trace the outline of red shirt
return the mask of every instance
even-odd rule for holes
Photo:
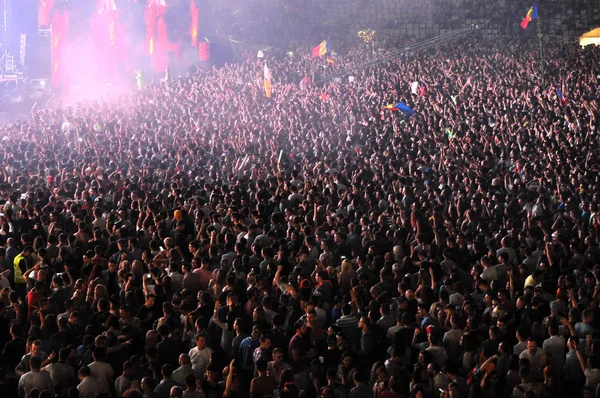
[[[27,296],[28,308],[28,313],[30,317],[32,313],[32,312],[37,309],[39,308],[39,303],[42,297],[42,296],[41,292],[38,292],[33,289],[33,290],[29,291],[29,292]]]

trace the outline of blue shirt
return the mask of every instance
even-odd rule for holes
[[[250,370],[254,369],[254,365],[253,356],[255,350],[259,347],[260,343],[260,338],[252,339],[251,337],[247,337],[240,343],[239,350],[238,358],[241,362],[242,369],[246,370]]]

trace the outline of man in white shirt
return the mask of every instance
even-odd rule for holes
[[[134,367],[131,361],[126,361],[123,365],[123,371],[122,375],[118,377],[115,381],[115,391],[117,397],[121,397],[125,391],[131,387],[134,374]]]
[[[463,335],[463,331],[460,327],[460,319],[458,315],[455,314],[450,317],[450,322],[452,329],[444,334],[443,341],[445,345],[448,356],[452,358],[457,358],[460,354],[461,350],[461,346],[460,342]]]
[[[106,349],[99,347],[95,347],[92,354],[94,361],[88,366],[91,372],[91,376],[99,381],[103,386],[103,391],[110,393],[112,389],[113,383],[114,370],[111,365],[103,361],[106,355]]]
[[[549,327],[549,331],[550,337],[543,342],[543,350],[552,354],[552,362],[556,370],[557,369],[561,369],[564,364],[565,360],[565,348],[566,344],[563,336],[559,335],[559,326],[555,321],[551,321]]]
[[[577,344],[578,340],[576,336],[572,336],[568,339],[567,346],[570,351],[567,352],[562,370],[564,375],[565,388],[580,388],[585,380],[585,376],[580,364],[577,352],[578,351]],[[567,389],[566,391],[571,391]]]
[[[102,382],[91,376],[91,369],[87,366],[82,366],[79,371],[79,378],[80,382],[77,388],[79,392],[79,398],[95,398],[98,393],[105,393],[110,394],[109,391],[106,391]]]
[[[518,343],[514,346],[513,351],[514,355],[520,356],[520,354],[526,350],[527,346],[526,338],[526,334],[527,330],[523,327],[519,327],[516,332],[516,336]]]
[[[192,348],[189,352],[189,356],[192,364],[192,369],[199,374],[204,374],[209,363],[213,350],[206,346],[206,336],[203,334],[198,334],[196,337],[196,347]]]
[[[433,355],[433,359],[440,369],[444,366],[448,358],[447,352],[444,347],[440,346],[440,338],[434,333],[429,333],[429,347],[425,349]]]
[[[480,261],[480,262],[484,269],[483,270],[480,276],[489,283],[499,278],[498,277],[496,268],[492,266],[490,259],[486,256],[484,256]]]
[[[521,384],[513,388],[512,395],[513,398],[524,398],[527,391],[533,390],[533,385],[530,381],[530,367],[521,367],[519,371],[519,375],[521,379]],[[523,351],[526,352],[528,351]]]
[[[56,385],[60,384],[64,388],[72,385],[75,381],[75,375],[76,377],[75,369],[70,365],[67,362],[69,354],[69,350],[65,347],[60,349],[58,357],[59,358],[58,362],[51,363],[43,368],[42,367],[42,371],[46,372],[50,375],[53,382]]]
[[[505,236],[501,241],[501,245],[502,247],[496,251],[496,256],[499,257],[501,253],[507,253],[509,257],[508,262],[510,263],[508,264],[513,264],[515,261],[517,257],[516,252],[511,246],[510,248],[511,243],[511,239],[509,236]]]
[[[24,398],[29,395],[31,390],[36,389],[39,391],[47,390],[52,394],[54,394],[54,384],[50,375],[47,373],[40,371],[42,363],[42,358],[38,356],[32,356],[30,359],[30,371],[22,375],[18,384],[19,397]]]
[[[540,367],[542,358],[544,351],[538,348],[535,339],[531,337],[527,339],[527,349],[520,354],[519,359],[526,358],[529,360],[530,364],[532,370],[538,372]]]
[[[388,342],[392,343],[394,337],[397,332],[406,327],[403,321],[403,317],[404,313],[399,312],[396,316],[396,325],[389,328],[386,333],[386,337],[388,341]]]

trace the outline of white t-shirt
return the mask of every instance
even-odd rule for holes
[[[196,346],[189,351],[190,358],[192,365],[192,369],[200,374],[204,374],[209,363],[213,350],[206,346],[203,350],[199,350]]]
[[[586,368],[584,372],[584,375],[586,376],[586,380],[585,387],[589,387],[593,390],[591,391],[596,391],[598,384],[600,384],[600,369],[598,368]]]

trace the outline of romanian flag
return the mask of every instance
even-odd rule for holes
[[[530,21],[538,18],[538,13],[537,2],[534,2],[532,6],[528,11],[525,17],[521,23],[521,27],[524,29],[527,29],[527,27]]]
[[[560,89],[557,89],[557,95],[559,99],[560,99],[562,103],[567,103],[567,100],[563,95]]]
[[[270,70],[269,70],[267,65],[265,63],[264,68],[264,82],[265,94],[267,98],[270,98],[272,94],[270,80],[271,82],[272,76]]]
[[[327,39],[322,42],[317,46],[312,49],[312,58],[320,57],[330,52],[330,41],[328,37]]]
[[[394,105],[391,104],[386,106],[386,109],[393,111],[399,111],[403,113],[408,116],[411,116],[415,114],[415,111],[402,102],[401,101]]]

